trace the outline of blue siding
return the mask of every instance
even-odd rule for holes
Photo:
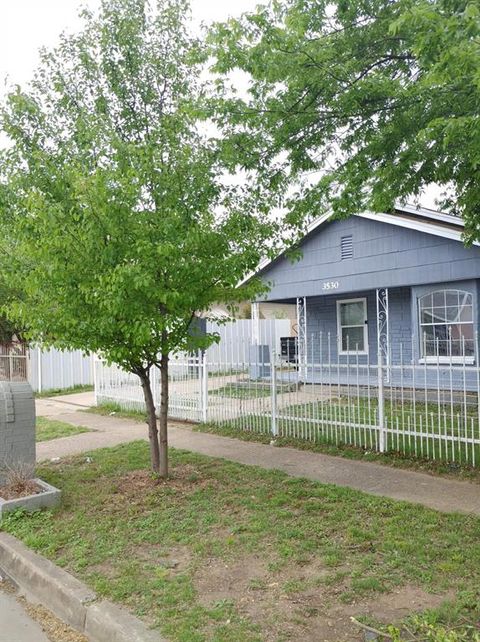
[[[308,359],[318,363],[331,361],[335,362],[338,358],[337,315],[336,302],[340,299],[345,299],[346,296],[332,295],[307,299],[307,311]],[[410,288],[398,288],[389,290],[389,322],[391,354],[393,363],[400,363],[402,358],[404,363],[410,363],[412,356],[412,327],[410,295]],[[359,363],[377,364],[377,328],[376,295],[375,291],[360,291],[353,294],[352,298],[367,298],[367,311],[369,356],[358,356]],[[356,362],[357,356],[340,356],[340,363]]]
[[[437,289],[452,288],[464,290],[472,293],[474,305],[474,326],[478,332],[480,315],[480,304],[477,290],[478,280],[444,283],[389,289],[389,325],[390,347],[392,364],[418,362],[420,355],[420,343],[418,321],[418,298]],[[336,361],[338,357],[337,317],[336,302],[349,297],[335,294],[321,297],[307,298],[307,326],[309,359],[313,356],[314,361]],[[369,355],[368,361],[373,364],[377,363],[377,328],[376,291],[360,291],[352,294],[352,298],[367,298],[367,306]],[[339,355],[342,363],[357,358]],[[361,363],[367,363],[367,357],[359,357]]]
[[[334,293],[343,294],[365,291],[383,287],[396,288],[435,282],[449,282],[458,280],[475,279],[480,275],[480,247],[465,248],[461,242],[442,238],[437,236],[384,223],[355,217],[345,220],[326,223],[306,238],[302,244],[302,258],[295,263],[283,257],[264,270],[262,278],[273,285],[265,300],[286,300],[301,296],[313,297],[325,294],[323,283],[331,281],[339,284]],[[353,236],[353,259],[341,260],[340,251],[341,237],[349,234]]]

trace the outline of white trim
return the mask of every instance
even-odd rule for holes
[[[428,223],[401,218],[401,215],[394,215],[381,213],[367,212],[363,212],[354,215],[365,219],[374,220],[410,229],[460,242],[463,242],[462,236],[464,230],[454,230]],[[480,241],[475,241],[473,245],[480,245]]]
[[[464,222],[462,218],[434,210],[413,205],[408,204],[396,205],[397,209],[402,212],[418,215],[435,220],[442,221],[447,223],[454,224],[464,227]]]
[[[427,356],[428,357],[423,357],[418,360],[419,364],[429,364],[433,365],[437,364],[446,365],[452,364],[453,365],[473,365],[475,362],[475,356],[451,356],[453,357],[445,356]]]
[[[362,297],[358,298],[353,298],[336,300],[337,326],[338,356],[356,355],[363,356],[368,355],[369,346],[368,343],[368,316],[367,297]],[[349,350],[345,351],[341,349],[342,343],[342,327],[361,327],[360,325],[342,326],[341,321],[340,308],[341,304],[350,303],[354,303],[356,302],[362,302],[364,307],[364,322],[363,326],[364,336],[364,350]]]

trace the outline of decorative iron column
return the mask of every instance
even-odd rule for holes
[[[381,356],[382,365],[387,366],[387,378],[388,376],[388,367],[390,363],[389,323],[389,313],[388,292],[388,288],[381,288],[376,290],[377,322],[377,342],[378,352]]]
[[[259,310],[259,302],[251,302],[251,312],[252,334],[252,345],[260,345],[260,326],[259,319],[260,321]]]
[[[298,297],[296,301],[297,319],[297,358],[299,373],[299,380],[305,383],[307,374],[307,322],[306,297]]]

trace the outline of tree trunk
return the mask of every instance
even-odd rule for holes
[[[151,462],[151,466],[154,473],[161,474],[160,465],[160,454],[158,434],[156,411],[154,400],[152,392],[150,378],[148,370],[138,376],[140,376],[146,406],[147,416],[147,420],[149,435]]]
[[[161,377],[161,398],[159,422],[160,434],[160,467],[159,471],[160,477],[164,478],[168,477],[168,443],[167,430],[169,398],[168,364],[169,360],[169,353],[162,353],[160,365]]]

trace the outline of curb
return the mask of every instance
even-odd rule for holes
[[[139,620],[116,605],[106,600],[98,601],[95,593],[80,581],[45,558],[35,553],[14,537],[6,533],[0,533],[0,569],[16,584],[29,600],[43,605],[55,615],[81,633],[85,634],[93,642],[167,642],[164,638],[154,631],[150,630]]]

